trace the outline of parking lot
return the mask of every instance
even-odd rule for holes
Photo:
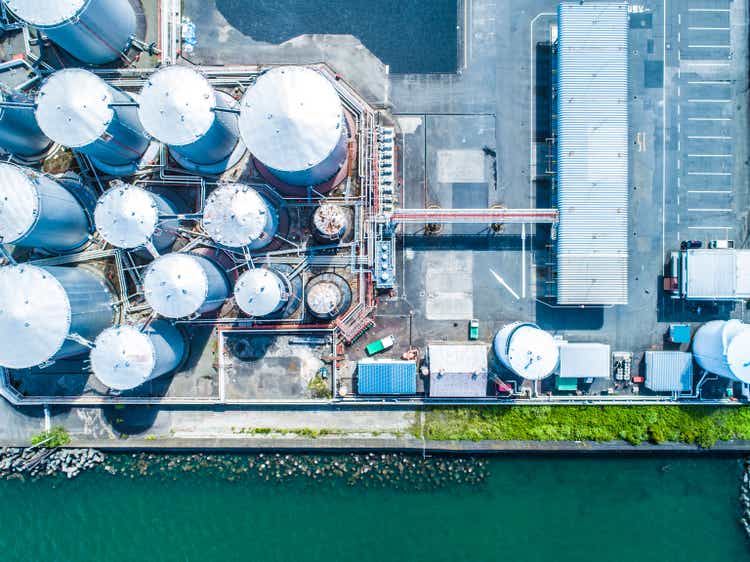
[[[747,131],[747,18],[746,3],[740,0],[688,0],[676,4],[669,14],[668,29],[667,67],[671,78],[665,81],[667,121],[670,127],[667,137],[671,149],[668,156],[666,189],[675,191],[676,197],[666,211],[666,247],[671,250],[680,240],[745,239]]]

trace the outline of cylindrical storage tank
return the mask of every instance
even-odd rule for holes
[[[248,88],[241,101],[240,130],[243,141],[254,157],[278,179],[290,185],[303,187],[321,184],[333,177],[347,162],[349,133],[342,103],[335,88],[327,78],[314,69],[304,67],[289,66],[275,68],[260,75],[254,84]]]
[[[143,323],[113,327],[104,331],[97,337],[90,355],[92,371],[98,380],[111,389],[123,391],[133,389],[151,380],[174,371],[183,362],[187,349],[185,339],[176,327],[164,319],[155,319],[149,325],[144,327]]]
[[[47,176],[33,170],[5,163],[0,163],[0,239],[2,243],[28,247],[38,247],[57,252],[65,252],[80,248],[89,238],[91,225],[89,218],[79,200],[65,187]]]
[[[234,295],[236,303],[242,312],[251,317],[264,317],[279,311],[288,302],[290,290],[284,279],[276,272],[266,268],[253,268],[242,274],[235,284]]]
[[[692,350],[695,359],[700,367],[711,373],[745,383],[750,383],[750,325],[744,324],[739,320],[733,319],[726,321],[709,321],[699,328],[694,337]]]
[[[85,353],[89,348],[68,338],[72,333],[92,342],[105,329],[113,324],[113,295],[103,276],[97,272],[81,267],[41,267],[25,264],[0,268],[0,366],[19,369],[32,367],[51,360],[61,359]]]
[[[553,373],[558,366],[559,358],[559,349],[551,335],[532,323],[520,322],[515,322],[504,327],[498,332],[494,340],[494,350],[497,357],[505,367],[524,379],[535,380],[543,379]]]
[[[52,41],[63,48],[80,61],[91,64],[103,64],[118,59],[129,47],[136,32],[136,13],[128,0],[3,0],[12,13],[20,20],[43,31]]]
[[[340,205],[330,204],[326,203],[319,206],[312,215],[312,225],[313,235],[318,241],[329,244],[340,242],[347,237],[351,230],[352,217],[349,209]]]
[[[215,90],[201,73],[186,67],[174,65],[162,68],[150,76],[140,95],[139,117],[144,127],[151,136],[168,146],[173,156],[182,164],[189,168],[194,164],[207,166],[227,160],[239,143],[239,127],[237,114],[221,110],[239,108],[238,103],[228,94]]]
[[[156,313],[169,318],[180,318],[212,311],[220,308],[229,296],[229,283],[225,274],[216,262],[203,256],[184,253],[172,253],[159,257],[148,266],[144,275],[143,286],[146,301]]]
[[[352,298],[351,288],[344,278],[336,274],[330,273],[325,273],[317,276],[309,281],[306,287],[306,301],[309,312],[315,317],[322,320],[332,320],[347,310],[351,304]]]
[[[41,130],[36,120],[33,108],[11,107],[0,107],[0,147],[12,155],[24,158],[32,158],[40,155],[49,148],[52,142]],[[33,104],[33,100],[24,95],[0,91],[0,99],[4,102],[23,104]]]
[[[160,252],[170,247],[175,242],[178,220],[159,221],[159,215],[175,215],[176,211],[172,203],[162,196],[145,190],[139,187],[121,182],[118,182],[98,199],[94,214],[96,227],[104,240],[115,247],[129,249],[140,247],[150,242]]]
[[[252,250],[262,249],[271,243],[278,230],[279,220],[278,212],[273,205],[253,188],[244,184],[234,183],[230,184],[222,184],[209,195],[205,203],[202,224],[205,231],[218,244],[230,248],[246,247]]]
[[[40,89],[37,99],[36,119],[41,129],[49,138],[62,145],[76,150],[90,157],[96,165],[106,172],[114,174],[118,171],[109,168],[133,166],[142,158],[150,142],[139,121],[134,99],[126,92],[113,88],[96,75],[83,69],[70,68],[58,71],[48,77]],[[121,173],[132,173],[136,169],[130,169]]]

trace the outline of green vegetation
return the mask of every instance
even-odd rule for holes
[[[320,374],[318,373],[308,382],[308,389],[310,391],[313,398],[324,399],[328,399],[332,398],[332,392],[330,388],[330,384],[323,380]]]
[[[260,435],[268,435],[272,434],[283,435],[294,435],[307,438],[316,438],[331,435],[344,435],[348,433],[342,430],[322,428],[320,429],[302,428],[294,429],[277,429],[265,427],[247,427],[245,428],[233,428],[233,432],[237,434]]]
[[[650,406],[514,406],[500,407],[432,408],[425,412],[423,427],[414,427],[414,435],[436,440],[530,440],[547,441],[578,440],[599,441],[624,440],[634,444],[648,441],[653,443],[670,442],[682,442],[708,448],[721,440],[750,440],[750,407],[664,406]]]
[[[70,443],[71,439],[66,429],[61,426],[54,426],[48,431],[44,431],[39,434],[32,437],[31,441],[32,445],[39,445],[48,448],[56,448]]]

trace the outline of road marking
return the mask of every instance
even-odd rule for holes
[[[732,157],[732,154],[687,154],[688,158],[728,158]]]
[[[688,81],[687,83],[691,85],[729,85],[733,82],[728,79],[726,80],[706,80]]]
[[[637,138],[638,152],[644,152],[646,149],[646,139],[645,132],[637,132]]]
[[[502,285],[516,300],[520,300],[520,296],[506,283],[504,279],[497,274],[494,270],[490,269],[489,270],[501,286]]]
[[[730,9],[726,8],[688,8],[688,12],[730,12]]]
[[[730,31],[730,27],[708,27],[692,26],[688,26],[688,30],[693,31]]]
[[[691,45],[689,43],[688,48],[693,48],[708,49],[712,48],[723,49],[731,49],[731,45],[699,45],[701,44]]]
[[[731,103],[732,100],[728,99],[688,99],[689,104],[690,103]]]
[[[688,172],[688,175],[697,176],[732,176],[731,172]]]
[[[718,118],[696,117],[690,117],[689,116],[688,121],[713,122],[724,122],[731,121],[731,118]]]
[[[733,210],[729,208],[689,208],[688,211],[691,212],[730,212]]]
[[[695,135],[693,136],[689,136],[686,138],[693,140],[731,140],[732,136],[701,136]]]
[[[689,60],[685,61],[686,66],[706,66],[713,67],[724,66],[729,67],[731,63],[720,61],[707,61]]]
[[[733,192],[730,190],[688,190],[688,193],[703,194],[730,194]]]

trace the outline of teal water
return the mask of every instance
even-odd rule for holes
[[[88,473],[72,481],[0,482],[1,509],[0,552],[1,561],[234,561],[446,561],[543,561],[736,562],[750,559],[749,550],[737,521],[740,462],[732,459],[694,458],[644,460],[629,458],[509,458],[486,460],[486,478],[479,484],[422,489],[350,486],[343,480],[315,481],[305,477],[277,483],[250,476],[234,481],[208,474],[187,473],[171,479]]]

